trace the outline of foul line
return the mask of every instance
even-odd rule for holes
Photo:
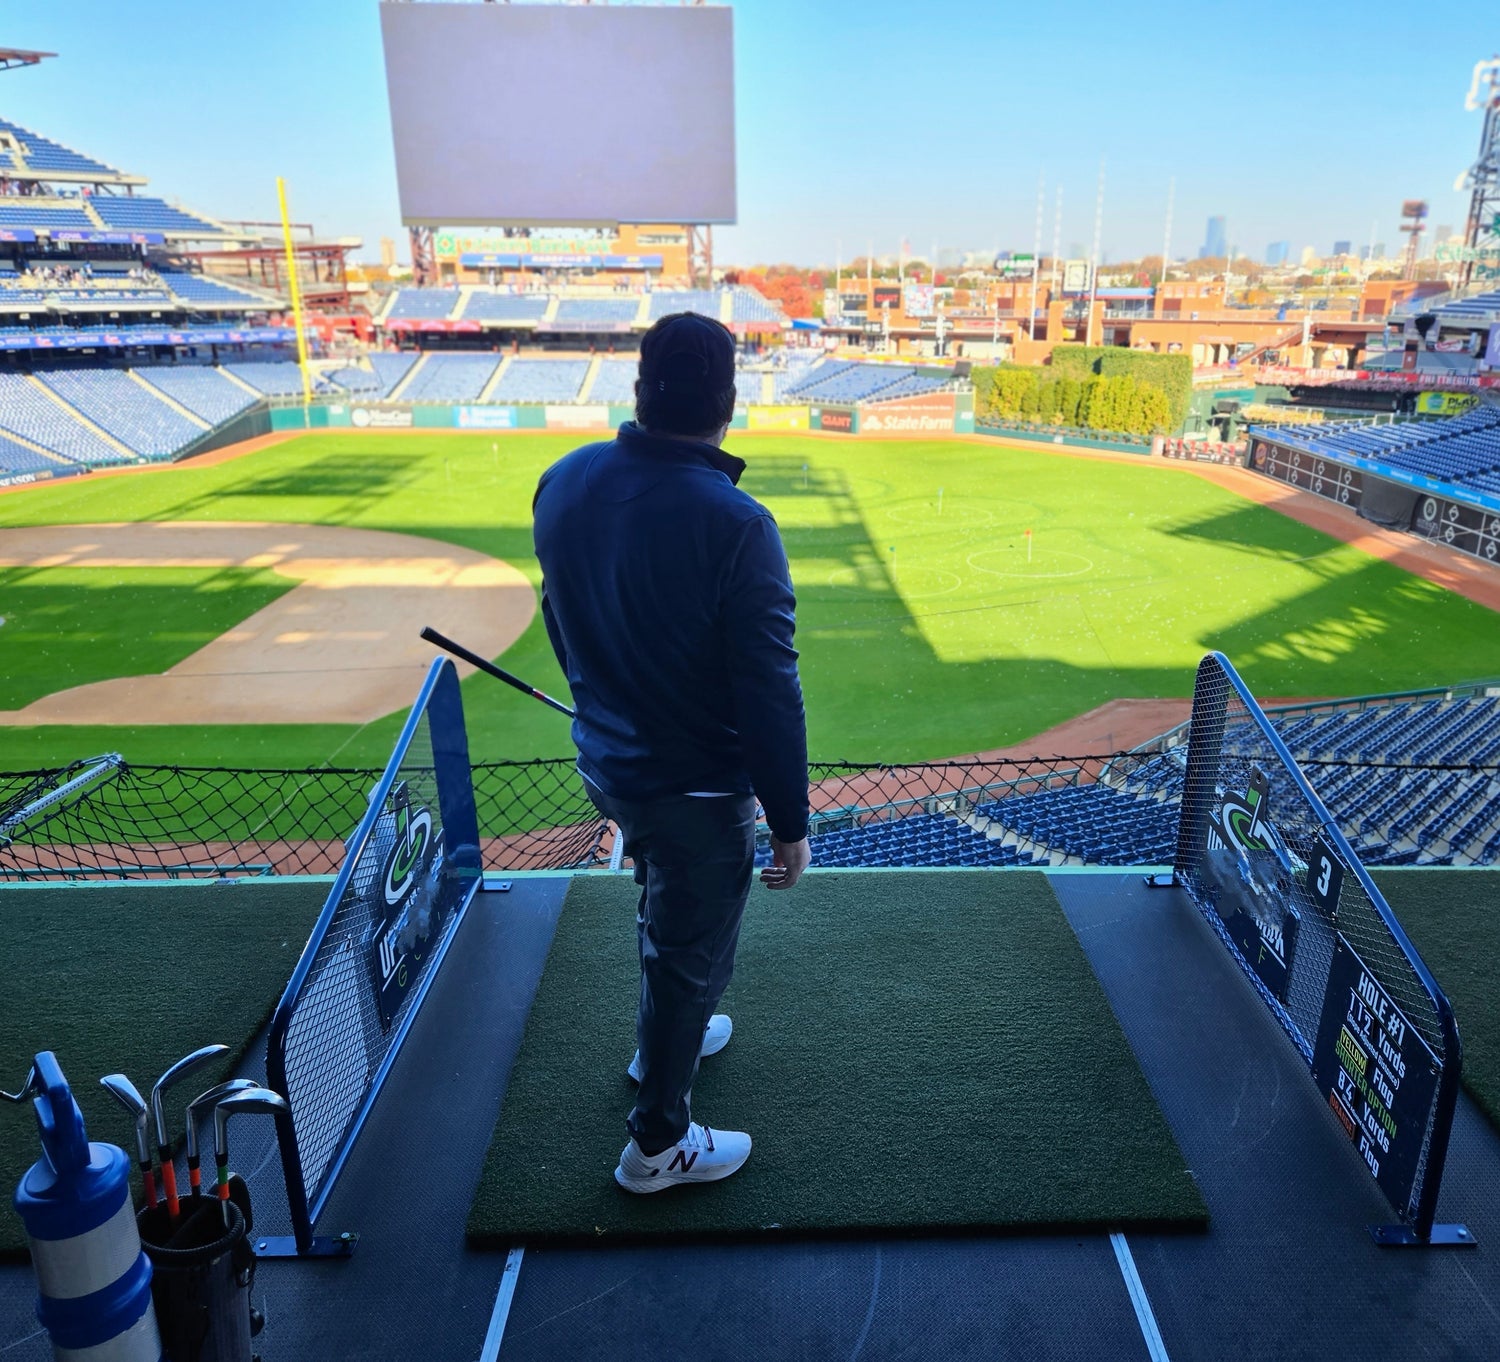
[[[1151,1306],[1126,1239],[1123,1233],[1115,1232],[1110,1235],[1110,1240],[1137,1318],[1151,1362],[1170,1362]]]
[[[503,1272],[498,1285],[496,1297],[480,1356],[479,1362],[495,1362],[498,1357],[524,1254],[524,1247],[519,1246],[509,1250]]]

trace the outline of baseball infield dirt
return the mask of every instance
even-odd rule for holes
[[[110,524],[8,529],[0,551],[0,567],[238,566],[267,568],[296,582],[290,591],[162,674],[112,678],[57,691],[17,710],[0,711],[0,726],[51,724],[365,723],[409,705],[435,650],[418,637],[424,623],[459,637],[477,653],[496,657],[522,635],[537,609],[536,593],[522,572],[479,552],[411,535],[340,527],[261,523],[201,522]]]

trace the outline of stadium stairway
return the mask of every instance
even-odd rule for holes
[[[503,358],[483,388],[477,400],[480,404],[491,401],[492,394],[502,380],[514,357],[513,355],[507,354]]]
[[[424,368],[429,358],[429,352],[423,352],[418,360],[406,373],[391,391],[386,400],[399,401],[403,392],[409,388],[416,377]]]
[[[177,401],[164,391],[153,384],[138,370],[128,368],[126,375],[143,388],[154,398],[166,404],[184,418],[205,431],[212,429],[209,423]]]
[[[648,327],[650,323],[650,316],[651,294],[643,293],[636,316],[631,326]]]
[[[604,359],[603,354],[596,354],[590,362],[576,399],[578,403],[583,404],[588,402],[595,382],[601,369]]]
[[[27,381],[70,417],[74,421],[85,428],[93,435],[119,452],[128,461],[135,462],[141,457],[138,453],[96,424],[69,403],[51,388],[34,375],[26,375]]]
[[[227,369],[219,365],[217,372],[252,396],[257,400],[263,399],[267,395]]]
[[[76,467],[76,462],[10,430],[4,430],[3,435],[4,440],[11,444],[17,445],[43,459],[63,467]]]
[[[560,304],[562,300],[560,296],[555,294],[549,297],[546,308],[537,324],[537,329],[546,329],[547,324],[555,321]]]

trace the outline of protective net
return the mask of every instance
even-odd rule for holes
[[[814,860],[822,866],[1063,865],[1167,866],[1174,859],[1187,744],[1184,728],[1131,752],[908,764],[817,763],[810,769]],[[0,880],[335,874],[380,773],[367,769],[247,770],[135,765],[110,756],[43,770],[0,774]],[[1345,752],[1329,741],[1298,753],[1300,763],[1365,863],[1483,865],[1500,861],[1500,765],[1456,759],[1400,760],[1376,751]],[[615,836],[591,804],[571,759],[475,764],[472,771],[485,866],[493,871],[607,866]],[[1285,725],[1328,726],[1326,714],[1279,719]]]

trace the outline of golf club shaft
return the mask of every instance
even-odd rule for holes
[[[573,709],[529,685],[524,681],[429,627],[424,627],[420,633],[422,638],[559,712],[571,718],[576,717]]]

